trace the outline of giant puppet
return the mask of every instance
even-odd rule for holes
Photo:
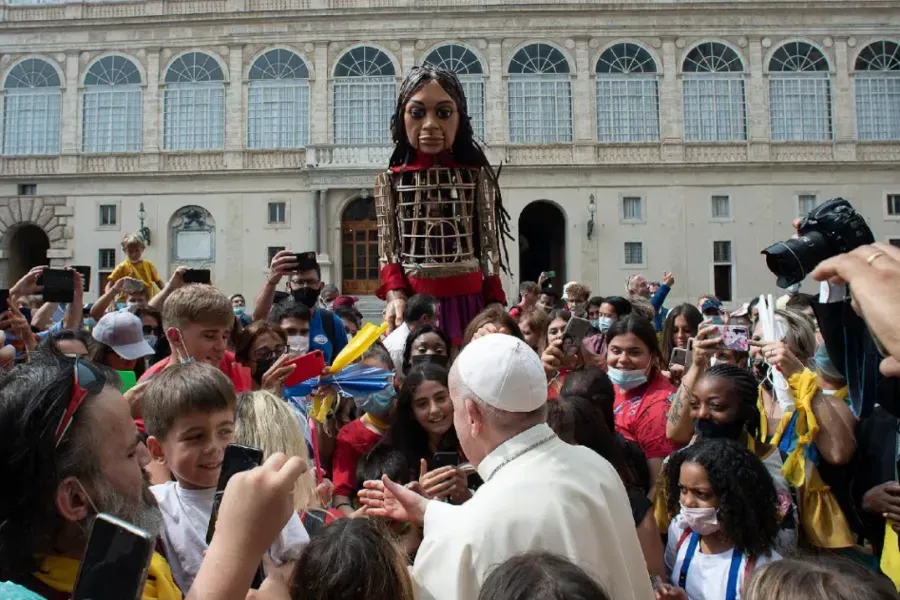
[[[416,67],[403,81],[391,127],[394,148],[388,171],[377,176],[375,187],[381,269],[379,297],[388,301],[387,320],[392,326],[401,324],[407,298],[413,294],[431,294],[439,300],[441,325],[456,346],[461,345],[464,328],[485,306],[494,303],[507,304],[499,274],[505,266],[501,248],[505,251],[504,240],[508,234],[507,215],[502,206],[497,178],[482,149],[475,141],[462,85],[452,72],[430,67]]]

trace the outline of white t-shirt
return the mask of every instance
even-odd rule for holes
[[[174,481],[151,487],[163,515],[162,537],[167,559],[175,581],[186,596],[198,572],[207,547],[206,538],[216,488],[197,490],[184,489]],[[291,518],[267,553],[277,565],[298,558],[301,550],[310,539],[296,513]]]
[[[690,600],[725,600],[727,596],[727,586],[734,549],[718,554],[703,554],[698,545],[688,568],[685,585],[686,592]],[[690,537],[685,538],[679,549],[678,544],[686,528],[684,518],[678,514],[670,523],[667,546],[665,553],[665,562],[672,584],[678,585],[682,567],[690,545]],[[747,572],[746,556],[741,558],[738,572],[736,600],[741,600],[746,575],[748,580],[756,570],[768,563],[781,559],[781,555],[771,550],[768,554],[758,557],[753,566],[753,571]]]
[[[384,345],[389,352],[394,362],[395,368],[397,374],[403,374],[402,360],[407,339],[411,331],[407,323],[404,323],[385,338]]]

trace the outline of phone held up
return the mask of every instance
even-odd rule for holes
[[[74,299],[74,272],[64,269],[49,269],[44,269],[37,282],[38,286],[42,286],[42,297],[45,302],[64,303],[71,303]]]
[[[155,537],[127,522],[101,512],[94,520],[84,556],[81,561],[72,596],[72,600],[139,600],[142,595],[155,545]]]
[[[565,356],[573,356],[577,354],[582,345],[584,339],[591,329],[590,321],[580,318],[572,316],[567,323],[563,336],[562,351]]]
[[[460,463],[460,456],[458,452],[438,452],[434,454],[430,468],[433,470],[448,466],[457,467]]]
[[[185,284],[211,284],[211,273],[209,269],[189,269],[184,273],[183,280]]]

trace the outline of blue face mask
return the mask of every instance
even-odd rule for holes
[[[396,396],[396,391],[394,385],[390,384],[382,390],[361,398],[355,400],[358,408],[376,417],[382,417],[388,414],[393,405],[394,399]]]
[[[236,316],[240,316],[244,315],[246,310],[245,307],[236,307],[233,309]]]
[[[640,386],[647,382],[647,374],[642,370],[619,370],[609,366],[607,374],[611,382],[623,390],[631,390]]]
[[[592,328],[599,330],[600,328],[600,320],[598,319],[591,319],[590,322]]]
[[[611,327],[615,321],[612,317],[600,317],[598,320],[598,324],[597,328],[603,333],[606,333]]]

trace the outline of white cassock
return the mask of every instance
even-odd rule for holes
[[[541,423],[507,441],[487,456],[477,468],[485,483],[467,503],[459,507],[436,501],[429,502],[424,519],[424,538],[412,569],[422,599],[447,600],[474,600],[491,569],[512,557],[528,551],[546,551],[564,556],[583,568],[603,585],[610,597],[619,600],[652,600],[654,596],[624,486],[614,468],[604,459],[588,448],[569,445],[559,439],[547,425]]]

